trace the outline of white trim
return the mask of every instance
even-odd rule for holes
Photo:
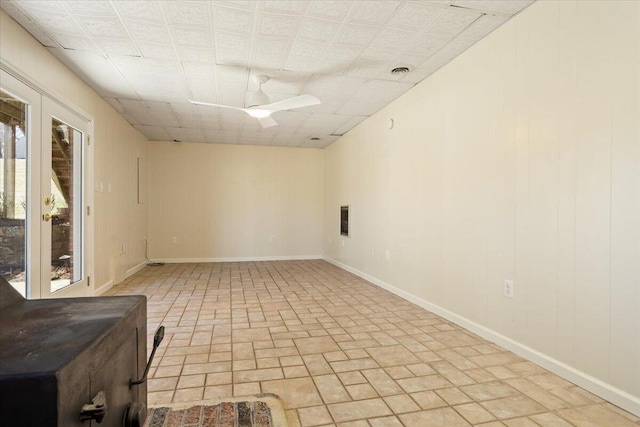
[[[312,260],[323,259],[322,255],[297,255],[293,256],[274,256],[252,257],[231,257],[209,258],[174,258],[152,259],[151,262],[178,263],[195,263],[228,262],[242,262],[265,261],[276,261],[299,260]]]
[[[99,296],[113,287],[113,280],[110,280],[98,288],[97,287],[94,291],[94,296]]]
[[[147,263],[145,260],[137,265],[127,270],[125,275],[125,279],[130,277],[144,268],[147,264]]]
[[[486,339],[491,341],[516,354],[529,360],[608,401],[640,417],[640,398],[630,394],[573,367],[475,322],[396,287],[333,259],[323,256],[324,260],[332,264],[366,280],[377,286],[432,312],[469,330]]]

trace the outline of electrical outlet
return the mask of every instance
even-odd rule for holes
[[[512,280],[509,280],[505,279],[504,282],[504,287],[503,291],[505,297],[512,298],[514,297],[514,284]]]
[[[273,242],[276,236],[275,235],[271,235],[270,237],[270,241]]]
[[[390,252],[387,248],[387,250],[385,250],[385,257],[386,261],[390,261]]]
[[[172,244],[176,244],[177,242],[177,237],[173,236],[172,235],[171,240]]]
[[[371,251],[371,255],[375,257],[375,247],[372,247]]]
[[[345,247],[345,243],[344,238],[341,242],[342,247]]]

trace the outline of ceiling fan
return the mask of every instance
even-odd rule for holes
[[[262,84],[266,83],[270,78],[268,75],[260,74],[253,77],[259,88],[254,92],[250,92],[248,98],[248,106],[243,108],[226,105],[189,100],[193,104],[226,108],[243,111],[252,117],[257,118],[263,128],[267,128],[278,125],[276,121],[270,117],[273,112],[282,111],[306,107],[316,105],[322,103],[319,99],[311,95],[302,95],[272,103],[262,89]]]

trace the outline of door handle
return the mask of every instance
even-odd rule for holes
[[[51,217],[51,215],[47,213],[43,215],[43,220],[46,222],[50,221]]]

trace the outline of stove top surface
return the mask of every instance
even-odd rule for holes
[[[71,298],[43,300],[22,300],[0,308],[0,376],[49,374],[58,371],[106,334],[121,319],[130,315],[140,303],[145,304],[145,297],[141,296],[116,297]]]

